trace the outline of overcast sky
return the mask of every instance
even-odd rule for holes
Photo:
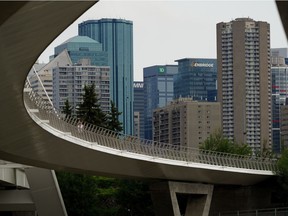
[[[143,80],[143,68],[149,66],[165,64],[175,64],[175,60],[183,58],[216,58],[216,24],[220,22],[228,22],[236,18],[243,17],[249,17],[257,21],[265,21],[270,23],[271,39],[271,48],[287,47],[287,41],[284,32],[277,10],[276,5],[273,0],[257,0],[253,1],[247,0],[243,1],[229,0],[224,1],[212,0],[208,1],[204,0],[172,0],[168,1],[164,0],[153,1],[149,0],[142,1],[138,0],[122,1],[124,0],[100,0],[69,27],[47,48],[39,58],[40,63],[44,62],[48,62],[49,56],[53,54],[53,48],[66,40],[78,34],[78,23],[91,19],[112,18],[120,18],[134,21],[133,22],[134,56],[134,81]]]

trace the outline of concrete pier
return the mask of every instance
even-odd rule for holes
[[[212,197],[213,189],[213,185],[192,183],[187,183],[167,181],[168,182],[161,182],[152,184],[150,187],[152,199],[154,206],[155,214],[158,216],[179,216],[183,215],[188,216],[208,216]]]

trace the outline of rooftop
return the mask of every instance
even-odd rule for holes
[[[75,36],[71,38],[62,43],[62,44],[71,43],[95,43],[99,44],[99,42],[90,38],[86,36]]]

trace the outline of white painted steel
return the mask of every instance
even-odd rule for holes
[[[56,112],[49,101],[43,100],[41,96],[32,91],[28,92],[24,90],[24,99],[25,105],[32,119],[43,128],[49,131],[53,134],[66,140],[74,143],[78,143],[83,146],[100,151],[112,154],[120,154],[125,157],[130,157],[136,159],[140,157],[144,160],[155,161],[154,159],[167,159],[161,162],[173,164],[175,160],[182,165],[184,164],[188,165],[189,164],[199,165],[203,168],[229,171],[229,168],[233,168],[239,172],[250,173],[254,173],[255,171],[260,174],[262,173],[269,174],[275,169],[275,161],[266,158],[236,155],[226,153],[222,153],[204,150],[200,150],[195,148],[182,147],[154,141],[141,139],[136,137],[119,133],[92,125],[88,123],[83,123],[84,128],[77,128],[79,121],[76,117],[66,117],[59,115],[60,111]],[[25,88],[30,88],[28,81]],[[31,112],[31,110],[38,110],[38,112]]]

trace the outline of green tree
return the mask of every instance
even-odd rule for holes
[[[130,216],[128,215],[141,216],[150,216],[154,215],[153,210],[152,200],[149,191],[149,183],[138,180],[129,180],[121,179],[119,183],[119,189],[116,195],[119,204],[119,208],[118,215],[125,215]]]
[[[119,132],[123,131],[122,124],[118,119],[119,119],[119,115],[121,115],[121,111],[120,113],[112,100],[110,103],[110,111],[107,117],[107,128],[114,131]]]
[[[62,108],[62,113],[65,114],[65,118],[69,117],[67,116],[72,116],[72,107],[69,102],[68,99],[66,99],[64,105],[63,110]]]
[[[64,201],[68,215],[79,216],[92,216],[97,215],[97,203],[99,202],[99,198],[97,196],[97,188],[93,177],[85,175],[79,174],[74,174],[66,172],[57,172],[57,177]]]
[[[279,201],[280,199],[284,204],[286,207],[288,203],[288,149],[284,149],[282,152],[281,157],[278,159],[277,164],[277,168],[275,172],[277,174],[278,188],[279,186],[277,193]]]
[[[225,137],[224,136],[221,130],[219,130],[209,136],[200,147],[200,149],[204,150],[208,150],[218,152],[229,153],[233,154],[246,155],[251,155],[252,153],[252,151],[250,147],[246,144],[236,144],[238,143],[232,141]]]
[[[81,103],[77,109],[76,114],[77,112],[77,117],[83,121],[89,123],[102,127],[106,127],[106,114],[101,110],[99,102],[97,96],[95,92],[95,85],[93,84],[89,86],[86,86],[85,84],[83,98],[83,102]]]
[[[111,216],[139,215],[140,216],[153,215],[152,210],[152,202],[148,191],[148,185],[140,181],[128,180],[120,180],[115,178],[111,178],[96,176],[89,176],[77,174],[57,172],[57,176],[67,210],[69,215],[78,216],[88,216],[92,215]],[[95,93],[95,85],[84,87],[83,101],[79,106],[77,110],[77,117],[86,122],[118,132],[122,131],[122,124],[118,119],[120,113],[113,102],[111,100],[111,108],[109,113],[107,116],[102,112]]]

